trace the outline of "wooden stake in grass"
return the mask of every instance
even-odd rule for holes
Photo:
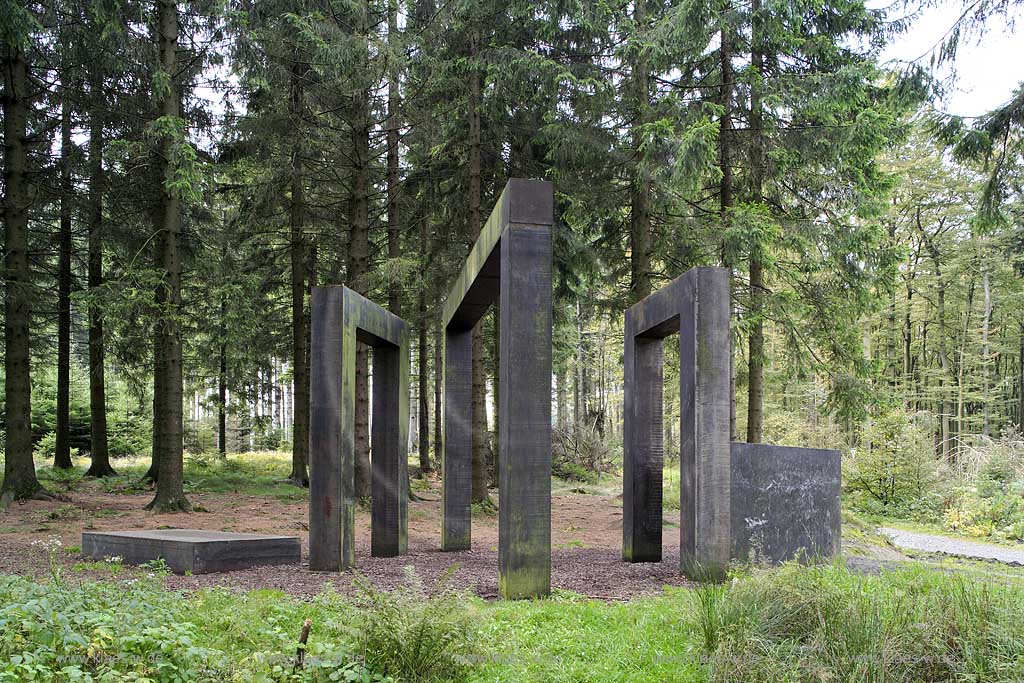
[[[307,642],[312,624],[312,620],[308,618],[304,622],[300,634],[299,643],[297,648],[295,660],[293,668],[293,673],[303,669],[304,663],[304,656]]]

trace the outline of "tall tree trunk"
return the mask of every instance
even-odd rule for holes
[[[218,410],[217,414],[218,420],[218,451],[222,457],[226,457],[227,449],[226,410],[227,404],[227,352],[226,339],[227,331],[225,323],[226,319],[226,296],[222,294],[220,304],[221,326],[221,342],[219,349],[217,401]]]
[[[348,260],[348,286],[354,291],[364,296],[368,293],[369,247],[369,218],[368,213],[370,112],[367,91],[361,91],[357,97],[354,110],[354,138],[353,142],[354,164],[350,207],[350,234]],[[358,343],[356,353],[356,406],[354,422],[355,454],[355,494],[357,498],[369,498],[371,494],[371,481],[369,427],[369,384],[368,351],[365,345]]]
[[[732,99],[734,87],[734,80],[732,64],[732,30],[725,21],[731,12],[730,0],[724,0],[722,10],[723,23],[720,33],[720,42],[719,57],[721,76],[721,87],[719,103],[722,108],[719,124],[719,164],[720,168],[719,203],[721,230],[725,233],[731,221],[731,211],[734,204],[733,189],[732,144]],[[735,441],[738,437],[736,410],[736,393],[735,356],[730,350],[730,438]],[[723,245],[723,265],[730,271],[730,293],[733,289],[732,258]]]
[[[764,306],[765,290],[761,250],[767,245],[751,244],[749,269],[749,300],[750,334],[748,340],[748,406],[746,440],[750,443],[762,442],[765,346],[764,329]],[[764,72],[764,37],[762,25],[760,0],[752,0],[751,9],[752,36],[751,49],[752,80],[750,89],[751,171],[752,201],[757,204],[764,204],[764,181],[766,157],[764,146],[762,95]]]
[[[954,456],[951,441],[950,421],[952,409],[949,393],[951,381],[946,339],[947,335],[945,311],[946,284],[943,278],[941,266],[941,255],[933,239],[924,232],[920,222],[920,213],[917,217],[918,226],[933,262],[937,283],[937,294],[938,354],[942,372],[939,383],[941,409],[940,418],[939,451],[943,460],[951,463]]]
[[[104,142],[103,72],[97,61],[90,69],[90,123],[88,161],[90,167],[89,188],[88,285],[92,298],[97,296],[103,284],[103,238],[103,206],[104,178],[102,157]],[[89,382],[90,404],[90,466],[85,476],[103,477],[116,475],[109,460],[105,395],[105,355],[102,307],[94,300],[90,300],[88,312],[89,320]]]
[[[445,333],[439,309],[436,314],[433,350],[434,354],[433,360],[434,378],[433,386],[434,408],[434,447],[438,452],[434,455],[439,459],[443,441],[443,396],[442,392],[443,384],[443,353]],[[1024,336],[1022,336],[1022,349],[1024,349]]]
[[[54,463],[54,468],[71,469],[73,465],[70,455],[70,353],[71,331],[71,299],[72,277],[71,268],[72,246],[72,214],[71,210],[73,187],[71,176],[71,152],[72,148],[70,95],[66,84],[62,84],[61,129],[61,155],[60,159],[61,187],[58,256],[58,311],[56,425]]]
[[[2,98],[4,141],[4,185],[3,212],[5,235],[4,279],[5,283],[5,348],[4,373],[6,438],[3,483],[0,495],[0,507],[6,506],[10,501],[28,499],[40,494],[42,490],[34,469],[31,427],[30,324],[32,294],[28,257],[28,207],[31,201],[26,173],[27,161],[26,141],[28,113],[30,102],[26,55],[14,41],[5,41],[2,64],[4,85]]]
[[[426,295],[425,287],[421,286],[418,298],[418,346],[417,350],[418,362],[418,446],[421,477],[432,471],[430,455],[429,428],[428,373],[428,328],[429,322],[427,314]],[[421,240],[425,243],[425,235],[421,234]],[[435,421],[440,417],[435,414]]]
[[[564,368],[559,368],[556,373],[556,393],[557,415],[557,425],[559,429],[564,430],[568,427],[569,422],[568,417],[568,396],[566,372]]]
[[[1018,395],[1017,418],[1017,427],[1019,432],[1024,434],[1024,320],[1019,325],[1019,342],[1018,365]]]
[[[399,182],[399,115],[400,99],[396,59],[391,59],[389,63],[386,136],[387,150],[387,176],[386,187],[387,209],[387,235],[388,257],[391,263],[388,293],[388,309],[397,316],[401,316],[401,279],[395,276],[395,268],[401,256],[400,232],[398,198]],[[398,30],[397,24],[398,6],[397,0],[388,0],[388,44],[394,51]]]
[[[965,396],[965,383],[964,379],[966,368],[966,354],[969,341],[970,326],[973,309],[974,294],[976,289],[976,281],[972,273],[969,284],[964,317],[964,322],[961,334],[958,358],[956,366],[957,370],[957,415],[955,432],[957,436],[956,443],[960,443],[963,435],[966,431]]]
[[[161,143],[161,229],[163,233],[161,267],[166,295],[165,309],[156,325],[162,353],[158,355],[157,372],[163,379],[163,394],[160,436],[164,442],[160,454],[156,495],[147,508],[157,511],[189,511],[191,507],[183,492],[182,349],[180,322],[182,265],[180,247],[182,209],[180,197],[169,187],[174,171],[172,164],[174,140],[166,134]],[[161,116],[175,119],[181,119],[181,95],[177,81],[178,68],[176,52],[179,32],[176,0],[159,0],[158,38],[161,69],[168,77],[168,87],[163,99]]]
[[[634,122],[632,128],[632,150],[637,162],[631,181],[630,197],[631,211],[630,217],[631,283],[630,299],[634,304],[649,295],[651,291],[651,214],[649,209],[651,185],[651,175],[647,161],[642,151],[643,144],[642,127],[647,122],[650,96],[650,77],[648,62],[640,56],[632,68],[632,84],[634,103]],[[634,4],[634,21],[638,31],[646,31],[646,0],[637,0]]]
[[[916,276],[916,270],[920,255],[920,244],[908,264],[905,280],[906,284],[906,303],[903,327],[903,394],[905,398],[904,403],[906,407],[910,407],[912,397],[919,395],[919,388],[915,379],[914,362],[912,351],[913,335],[912,312],[912,305],[914,293],[914,280]]]
[[[989,340],[992,311],[992,302],[990,276],[989,270],[984,258],[982,258],[984,305],[982,333],[982,358],[983,392],[982,396],[983,410],[983,435],[986,437],[990,436],[990,412],[989,408],[990,396],[990,380],[989,359],[990,349]]]
[[[487,462],[489,439],[487,424],[486,401],[486,385],[487,379],[483,333],[483,319],[474,328],[472,334],[472,487],[471,502],[484,502],[489,500]],[[481,124],[482,76],[477,64],[473,63],[470,69],[469,154],[468,231],[471,242],[475,242],[481,232]],[[479,37],[474,30],[471,40],[471,60],[475,61],[478,57]]]
[[[308,486],[309,417],[310,413],[307,351],[309,334],[305,307],[306,303],[308,250],[305,229],[306,206],[303,149],[303,79],[307,69],[300,62],[296,51],[290,72],[290,114],[292,121],[291,163],[290,242],[292,347],[292,360],[294,391],[292,454],[292,466],[288,480],[298,486]]]

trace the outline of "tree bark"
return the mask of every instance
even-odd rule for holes
[[[982,257],[984,307],[982,331],[982,358],[983,392],[982,396],[983,410],[983,435],[986,437],[990,436],[990,424],[989,397],[990,387],[989,360],[990,349],[989,340],[992,311],[992,300],[989,268]]]
[[[397,316],[401,316],[401,279],[394,274],[401,253],[398,196],[399,184],[399,113],[400,101],[397,65],[392,57],[388,78],[386,163],[387,167],[386,197],[387,205],[387,236],[388,258],[391,263],[388,294],[389,310]],[[393,54],[396,46],[398,5],[397,0],[388,0],[388,42]]]
[[[421,287],[418,297],[418,346],[417,350],[418,360],[418,446],[421,477],[432,472],[429,437],[428,364],[428,323],[425,288]],[[435,421],[439,416],[435,415]]]
[[[731,220],[731,211],[734,204],[733,189],[732,144],[732,98],[734,86],[732,63],[732,32],[728,24],[723,23],[721,30],[719,56],[721,79],[720,104],[723,110],[719,122],[719,164],[720,168],[719,203],[721,230],[726,231]],[[738,440],[738,434],[735,399],[736,393],[735,360],[734,355],[730,350],[730,439]],[[732,273],[733,268],[732,259],[723,245],[723,265],[730,270],[730,294],[734,287]],[[723,22],[730,11],[729,2],[724,2],[722,9]]]
[[[353,147],[354,161],[352,192],[350,203],[350,234],[348,260],[348,286],[354,291],[364,296],[368,293],[369,247],[368,234],[369,228],[368,205],[369,179],[369,141],[370,131],[368,91],[361,91],[356,98],[354,113]],[[369,432],[369,375],[367,346],[358,343],[356,353],[356,406],[354,422],[355,454],[355,494],[357,498],[369,498],[371,494],[371,478]]]
[[[289,217],[290,231],[292,362],[294,387],[292,455],[292,465],[288,480],[298,486],[308,486],[309,410],[309,379],[307,353],[309,333],[305,308],[306,304],[308,248],[305,233],[305,219],[306,213],[303,150],[303,78],[306,70],[296,55],[290,70],[290,112],[293,135],[291,147],[291,197]]]
[[[30,356],[30,325],[32,292],[28,256],[28,207],[31,201],[28,184],[26,138],[28,113],[30,102],[26,54],[11,41],[7,41],[3,48],[3,74],[4,86],[2,98],[4,139],[4,186],[3,211],[5,235],[4,279],[5,283],[5,405],[6,439],[3,486],[0,495],[0,508],[12,501],[32,498],[43,490],[36,476],[32,454]]]
[[[89,188],[88,285],[91,297],[88,313],[89,319],[89,381],[90,403],[90,466],[85,476],[103,477],[116,475],[109,459],[105,394],[105,354],[102,307],[95,300],[104,282],[102,257],[104,177],[102,156],[104,143],[103,93],[103,73],[95,62],[90,71],[90,124],[88,162],[90,167]]]
[[[70,452],[70,364],[72,275],[71,270],[72,244],[72,194],[74,190],[71,177],[71,104],[67,84],[62,84],[61,127],[61,149],[60,164],[61,186],[58,250],[58,313],[56,422],[54,468],[69,469],[73,467]]]
[[[642,58],[638,58],[632,68],[632,80],[634,104],[634,122],[632,128],[632,146],[637,165],[632,178],[630,196],[631,302],[636,303],[649,295],[651,291],[651,218],[649,207],[651,175],[645,158],[641,150],[643,145],[642,128],[647,121],[650,95],[650,77],[648,63]],[[637,0],[634,4],[634,21],[639,31],[646,30],[646,13],[645,0]]]
[[[765,346],[763,313],[765,289],[761,251],[765,245],[752,245],[749,266],[749,292],[751,327],[748,342],[748,407],[746,440],[750,443],[762,442]],[[751,10],[752,22],[751,62],[753,79],[751,83],[750,104],[750,126],[752,130],[751,169],[752,201],[758,204],[763,204],[765,162],[762,99],[762,92],[764,73],[764,38],[760,14],[761,0],[752,0]]]
[[[1024,320],[1019,325],[1019,342],[1018,365],[1018,387],[1017,426],[1020,433],[1024,434]]]
[[[156,325],[161,353],[157,355],[157,373],[163,378],[161,414],[156,418],[160,424],[160,437],[163,441],[159,459],[156,495],[147,508],[160,512],[189,511],[191,507],[183,492],[183,457],[182,392],[183,388],[181,332],[179,318],[181,311],[181,284],[182,264],[180,250],[182,207],[180,198],[169,186],[174,169],[171,162],[175,140],[166,134],[161,142],[160,166],[161,196],[161,229],[163,234],[161,264],[166,302]],[[169,88],[163,97],[161,117],[181,119],[181,100],[180,87],[177,81],[178,67],[176,52],[179,32],[176,0],[159,0],[158,39],[161,70],[168,75]],[[154,434],[154,453],[158,445]]]
[[[933,262],[937,283],[938,355],[942,372],[939,383],[940,399],[941,406],[940,413],[939,453],[944,461],[952,463],[953,453],[951,446],[950,419],[952,407],[949,395],[950,374],[946,342],[946,327],[945,308],[946,284],[943,278],[941,266],[941,255],[932,237],[924,232],[918,211],[917,223],[926,247]],[[938,231],[942,230],[942,220]]]
[[[472,334],[472,487],[471,499],[473,503],[489,501],[487,461],[489,442],[486,408],[486,388],[487,376],[485,362],[485,349],[483,337],[483,319],[474,328]],[[470,68],[469,154],[468,231],[471,242],[476,242],[482,226],[481,217],[481,122],[482,79],[479,67],[474,63]],[[470,58],[475,61],[478,57],[479,37],[475,32],[471,38]]]

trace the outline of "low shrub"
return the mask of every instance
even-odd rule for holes
[[[878,413],[862,434],[861,447],[852,450],[844,462],[844,480],[846,489],[856,507],[870,513],[917,519],[938,518],[942,511],[945,498],[942,483],[948,476],[934,456],[930,434],[926,428],[916,423],[912,416],[896,408]]]
[[[451,681],[464,680],[471,667],[471,658],[474,653],[473,636],[473,622],[467,609],[467,597],[450,588],[449,579],[453,570],[449,570],[429,593],[411,567],[406,567],[404,585],[393,591],[378,591],[366,582],[359,582],[360,593],[355,602],[364,616],[359,624],[359,647],[367,669],[377,674],[412,683],[437,680]]]

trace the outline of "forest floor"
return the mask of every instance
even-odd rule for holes
[[[225,463],[207,460],[190,461],[186,466],[187,494],[196,511],[189,514],[156,514],[143,510],[154,494],[136,484],[144,463],[115,464],[123,475],[110,480],[92,481],[40,468],[40,476],[48,489],[67,498],[63,501],[31,501],[13,506],[0,516],[0,574],[46,575],[50,570],[50,554],[43,542],[55,537],[61,541],[60,561],[69,573],[85,579],[108,578],[111,572],[140,571],[100,562],[84,562],[79,554],[82,531],[182,528],[299,536],[304,563],[308,555],[308,508],[304,491],[279,481],[288,472],[287,462],[281,454],[233,456]],[[450,584],[488,598],[498,596],[497,562],[498,514],[491,508],[474,509],[471,551],[440,553],[441,492],[438,478],[412,480],[418,500],[409,503],[409,554],[399,559],[370,557],[370,514],[364,505],[356,513],[356,571],[337,574],[311,572],[304,566],[262,567],[222,574],[164,577],[168,588],[184,590],[223,585],[237,589],[272,588],[303,597],[318,594],[330,585],[340,592],[349,592],[356,576],[363,576],[378,588],[391,588],[402,583],[409,565],[428,586],[454,566]],[[666,510],[663,562],[630,565],[621,561],[622,507],[615,483],[592,485],[552,480],[552,587],[597,598],[616,600],[659,593],[665,585],[687,585],[678,570],[678,511]]]
[[[71,473],[55,471],[40,462],[39,475],[46,488],[65,499],[15,504],[0,515],[0,573],[42,577],[52,572],[54,560],[68,579],[88,580],[149,572],[115,563],[84,561],[79,554],[82,531],[183,528],[299,536],[304,563],[308,555],[308,493],[283,481],[290,468],[287,453],[233,455],[226,460],[197,456],[186,460],[186,491],[195,511],[189,514],[154,514],[143,509],[154,493],[138,482],[148,463],[142,459],[114,463],[121,476],[98,481],[81,478],[84,462]],[[474,508],[472,548],[468,552],[440,553],[441,487],[436,476],[411,479],[418,500],[409,503],[409,553],[399,559],[370,557],[370,512],[362,505],[356,513],[356,571],[337,574],[310,572],[307,565],[264,567],[219,574],[162,577],[167,588],[191,590],[218,585],[240,590],[265,588],[282,590],[297,597],[311,597],[328,588],[344,594],[352,593],[354,581],[361,576],[377,588],[390,589],[403,583],[410,567],[430,587],[451,569],[450,585],[490,599],[498,596],[497,513],[493,507],[481,506]],[[662,563],[627,564],[621,561],[622,510],[619,477],[605,477],[591,484],[552,479],[552,587],[599,599],[615,601],[662,593],[663,587],[690,585],[679,572],[678,510],[665,509]],[[898,549],[877,532],[876,525],[845,512],[842,544],[848,564],[859,571],[879,572],[912,559],[956,571],[991,572],[995,567],[966,567],[964,561]],[[59,553],[46,546],[52,538],[61,541]],[[666,486],[672,488],[672,471],[666,472]],[[500,504],[496,491],[491,491],[494,502]]]

